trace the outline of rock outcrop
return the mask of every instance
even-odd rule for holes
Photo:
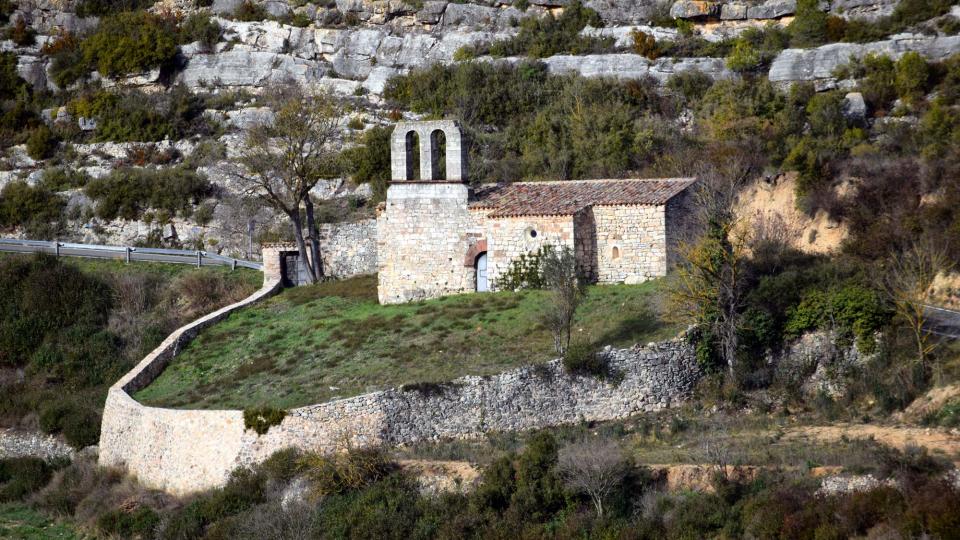
[[[935,37],[913,34],[898,34],[887,40],[863,44],[849,43],[834,43],[811,49],[787,49],[781,52],[772,63],[769,73],[769,81],[788,85],[795,82],[808,81],[815,82],[820,89],[835,87],[837,82],[834,72],[838,67],[847,63],[853,58],[860,59],[870,54],[887,55],[895,60],[907,52],[914,51],[933,61],[942,60],[960,51],[960,36],[951,36]]]

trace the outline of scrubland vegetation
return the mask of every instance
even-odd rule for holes
[[[695,435],[700,425],[677,416],[666,416],[644,424],[616,423],[598,429],[587,426],[521,435],[491,434],[488,440],[458,444],[488,447],[483,452],[483,471],[475,484],[439,494],[425,493],[419,479],[395,459],[431,453],[426,445],[394,454],[378,449],[357,450],[326,456],[284,450],[252,469],[237,469],[225,486],[180,501],[144,488],[118,470],[98,468],[86,458],[55,466],[50,483],[33,487],[7,500],[29,500],[32,506],[104,537],[245,539],[280,538],[565,538],[581,537],[682,538],[848,538],[882,531],[893,538],[919,537],[956,538],[958,494],[941,479],[948,463],[917,448],[898,451],[869,442],[848,442],[822,447],[796,447],[782,460],[796,467],[743,469],[736,460],[744,454],[721,440]],[[692,450],[708,457],[703,491],[665,491],[665,469],[645,465],[651,456],[642,449],[659,435],[665,447],[687,439],[704,443]],[[894,479],[899,487],[881,486],[848,493],[818,494],[818,482],[808,471],[823,464],[851,472],[869,472]],[[298,478],[306,482],[305,490],[290,498],[284,489]],[[3,507],[20,520],[37,519],[21,506]],[[728,421],[718,418],[705,425],[714,428]]]
[[[0,414],[4,423],[60,434],[77,449],[96,443],[99,437],[99,418],[107,387],[162,341],[174,328],[202,314],[248,295],[258,286],[258,273],[173,265],[132,265],[103,261],[68,262],[49,256],[30,257],[7,255],[0,257],[0,280],[5,290],[0,301],[0,369],[4,370]]]

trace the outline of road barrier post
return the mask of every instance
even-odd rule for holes
[[[129,264],[131,261],[131,255],[132,249],[128,246],[126,247],[125,248],[125,263]]]

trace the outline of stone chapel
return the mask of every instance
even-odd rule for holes
[[[685,205],[693,178],[661,179],[614,179],[523,182],[469,186],[467,175],[467,144],[456,121],[398,122],[391,138],[392,181],[377,216],[378,294],[380,303],[399,303],[465,292],[495,290],[499,278],[519,255],[536,251],[545,244],[571,247],[583,274],[594,283],[635,283],[666,274],[676,255],[676,244],[684,228]]]

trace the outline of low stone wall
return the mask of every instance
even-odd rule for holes
[[[446,438],[470,438],[491,431],[515,431],[587,421],[611,420],[667,408],[688,398],[701,374],[693,348],[682,338],[642,347],[607,350],[608,362],[616,380],[604,381],[592,376],[573,376],[566,373],[559,360],[520,368],[489,377],[468,376],[443,384],[408,387],[373,393],[292,410],[283,422],[243,450],[239,461],[244,464],[262,461],[278,450],[289,447],[311,450],[332,451],[345,445],[402,444]]]
[[[262,436],[244,428],[241,411],[176,410],[146,407],[133,400],[128,393],[147,384],[160,370],[182,339],[239,307],[270,294],[273,286],[266,286],[255,296],[192,324],[190,328],[172,336],[134,370],[110,389],[104,414],[100,446],[100,464],[125,466],[146,485],[182,495],[222,485],[235,468],[260,462],[279,449],[293,447],[316,451],[332,451],[350,445],[401,444],[426,440],[475,437],[489,431],[521,430],[585,421],[610,420],[669,407],[687,398],[701,374],[691,347],[682,338],[642,347],[606,351],[612,371],[618,375],[613,383],[588,376],[568,376],[559,361],[516,369],[492,377],[464,377],[449,383],[388,390],[291,410],[281,424]]]
[[[123,465],[149,485],[180,494],[224,483],[232,467],[220,458],[240,452],[240,439],[244,434],[242,411],[196,411],[163,409],[142,406],[129,395],[154,381],[176,354],[203,329],[224,319],[232,312],[271,296],[281,289],[277,251],[264,249],[265,266],[263,287],[250,297],[212,313],[176,330],[136,366],[109,389],[104,408],[99,445],[99,463],[106,466]]]
[[[320,226],[321,252],[325,275],[340,279],[354,276],[374,274],[377,272],[377,230],[376,219],[370,219],[357,222],[324,224]]]

